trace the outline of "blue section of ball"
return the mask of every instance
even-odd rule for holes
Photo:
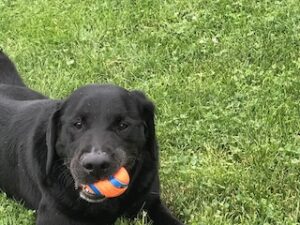
[[[92,184],[89,184],[89,186],[94,192],[97,196],[103,196],[99,190]]]
[[[109,179],[110,182],[114,187],[119,188],[126,188],[127,186],[127,185],[121,182],[112,176],[110,176]]]

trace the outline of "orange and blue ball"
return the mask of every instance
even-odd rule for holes
[[[116,173],[105,180],[101,180],[96,182],[92,184],[87,185],[86,184],[84,188],[93,193],[97,196],[104,196],[107,198],[112,198],[117,197],[121,195],[127,190],[130,179],[129,175],[127,171],[124,167],[121,167]]]

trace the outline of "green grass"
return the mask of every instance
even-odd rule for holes
[[[147,0],[125,1],[107,0],[100,1],[52,0],[27,1],[23,0],[0,0],[0,45],[14,59],[27,84],[31,87],[54,98],[63,98],[79,86],[90,83],[114,83],[130,89],[141,89],[151,97],[157,106],[157,128],[161,151],[161,175],[164,200],[176,215],[187,224],[195,225],[208,224],[215,225],[240,224],[265,225],[300,224],[300,118],[300,53],[300,8],[298,0],[264,0],[260,1],[248,0],[175,0],[171,1]],[[31,225],[34,220],[34,212],[28,211],[2,194],[0,198],[0,225],[16,224]],[[135,223],[120,219],[117,225],[138,224],[147,224],[146,214],[141,214]]]

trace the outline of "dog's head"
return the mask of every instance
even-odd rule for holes
[[[71,96],[61,103],[58,108],[51,116],[47,132],[47,144],[48,150],[47,157],[46,174],[50,174],[54,164],[59,161],[68,169],[74,181],[74,185],[77,186],[93,183],[98,180],[105,179],[114,174],[119,168],[123,166],[132,174],[136,164],[143,154],[147,154],[150,157],[155,157],[154,110],[154,106],[141,92],[135,91],[128,91],[120,87],[109,85],[91,85],[79,89],[72,93]],[[90,202],[97,202],[100,200],[95,196],[91,196],[79,189],[81,197]]]

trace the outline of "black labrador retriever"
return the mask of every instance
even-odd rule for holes
[[[122,215],[133,217],[142,209],[146,210],[155,225],[178,225],[183,224],[173,217],[169,211],[161,202],[158,172],[158,150],[155,133],[154,120],[154,106],[140,91],[129,91],[113,85],[88,85],[77,90],[64,100],[52,100],[32,90],[25,86],[14,65],[4,53],[0,50],[0,189],[9,196],[21,201],[29,208],[37,210],[37,225],[112,225]],[[98,197],[86,192],[82,185],[89,184],[114,174],[120,167],[125,167],[130,175],[131,180],[125,193],[119,197],[111,198]]]

